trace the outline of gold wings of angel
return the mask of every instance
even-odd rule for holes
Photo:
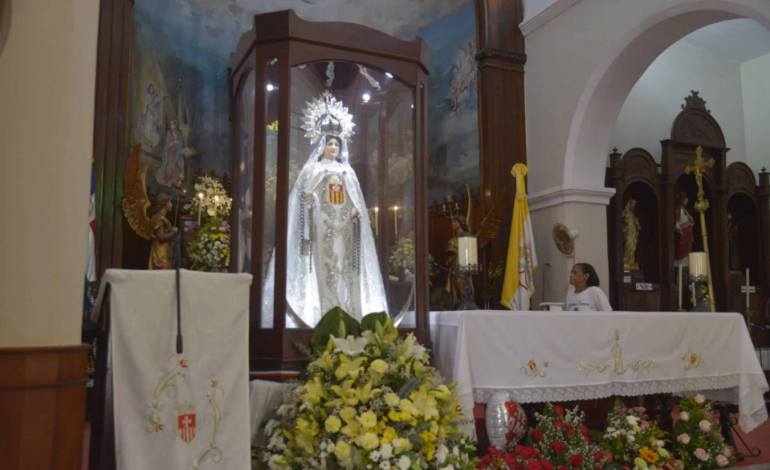
[[[146,179],[147,166],[141,164],[141,143],[137,143],[133,148],[127,166],[125,178],[124,195],[122,202],[122,208],[125,216],[133,230],[141,237],[147,239],[154,238],[150,219],[148,215],[148,210],[151,204],[146,190],[145,177]]]
[[[473,199],[471,190],[468,184],[466,184],[468,195],[468,210],[466,220],[469,228],[469,232],[477,234],[478,244],[478,248],[482,248],[495,238],[500,230],[501,219],[504,211],[507,193],[507,188],[503,189],[497,200],[491,209],[481,222],[480,228],[476,232],[473,222]]]

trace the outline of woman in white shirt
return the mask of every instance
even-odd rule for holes
[[[570,275],[570,284],[574,286],[575,290],[568,293],[566,302],[568,311],[613,311],[606,296],[603,291],[599,288],[600,282],[595,270],[589,263],[576,263],[572,269]]]

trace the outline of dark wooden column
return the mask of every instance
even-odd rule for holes
[[[508,188],[508,196],[499,234],[486,248],[482,254],[485,264],[490,260],[505,259],[507,252],[515,193],[515,181],[510,172],[515,163],[527,163],[526,154],[525,101],[524,88],[524,65],[526,61],[524,50],[524,38],[518,27],[523,18],[522,0],[475,0],[477,23],[477,49],[480,143],[481,203],[483,215],[490,210],[503,188]],[[498,298],[493,301],[492,308],[501,308]]]
[[[621,155],[616,147],[610,155],[610,166],[607,170],[607,186],[615,189],[615,194],[611,199],[608,208],[608,228],[610,275],[610,299],[613,309],[620,311],[624,311],[623,264],[622,209],[622,198],[623,172],[621,166]]]
[[[707,212],[706,217],[714,217],[713,232],[708,234],[710,240],[713,240],[714,253],[709,254],[712,259],[711,265],[713,269],[712,273],[717,311],[728,311],[729,281],[729,250],[727,236],[727,203],[728,198],[727,189],[726,150],[721,150],[721,158],[715,158],[720,164],[715,165],[713,174],[714,180],[712,213]]]
[[[97,272],[100,278],[106,269],[122,267],[123,219],[121,205],[125,167],[128,149],[129,94],[134,0],[101,0],[98,39],[94,134],[93,145],[96,217]]]
[[[675,196],[674,192],[676,183],[676,177],[668,173],[665,164],[660,178],[662,191],[661,195],[660,214],[662,253],[661,280],[661,311],[675,311],[678,307],[676,300],[677,292],[674,287],[677,282],[674,264],[675,250]],[[664,148],[663,152],[670,151],[671,141],[663,141]],[[689,283],[683,282],[683,289]]]
[[[759,191],[760,224],[761,230],[760,251],[763,257],[762,264],[763,268],[762,277],[762,284],[765,295],[765,302],[770,295],[770,174],[763,167],[759,177],[760,182]],[[760,307],[764,308],[764,304]],[[762,313],[760,308],[760,315]]]

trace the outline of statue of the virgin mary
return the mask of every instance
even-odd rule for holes
[[[289,196],[288,215],[287,266],[287,327],[314,327],[327,311],[338,306],[359,320],[368,313],[388,311],[383,281],[364,197],[356,174],[348,162],[348,147],[353,131],[354,124],[347,108],[327,90],[304,109],[303,128],[315,147],[301,171]],[[273,323],[275,257],[273,253],[263,289],[262,327],[270,327]]]

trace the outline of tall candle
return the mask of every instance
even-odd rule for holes
[[[201,222],[201,213],[203,202],[203,193],[199,193],[198,195],[199,201],[199,205],[198,222],[198,226],[200,226]]]
[[[398,217],[397,213],[398,209],[398,206],[394,206],[394,211],[395,231],[395,235],[397,239],[398,237]]]
[[[682,308],[682,275],[683,277],[682,270],[682,266],[680,263],[679,267],[678,288],[678,298],[679,310],[683,309]]]
[[[374,219],[375,217],[375,235],[378,236],[378,207],[375,207],[374,210],[375,214]]]
[[[746,268],[746,310],[750,310],[750,272],[749,268]]]

